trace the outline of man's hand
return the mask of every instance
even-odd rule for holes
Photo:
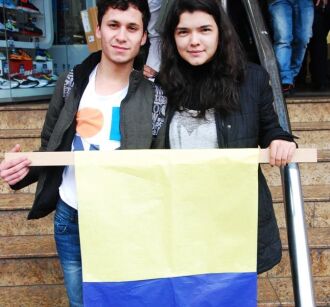
[[[316,0],[315,5],[316,7],[320,6],[324,8],[325,8],[326,4],[327,6],[328,0]]]
[[[28,174],[29,170],[29,165],[32,163],[27,158],[21,157],[21,158],[10,160],[3,160],[0,165],[0,177],[6,182],[10,185],[14,185],[15,184],[21,180]],[[21,145],[17,144],[11,149],[11,152],[19,152],[21,151],[20,146]]]
[[[150,67],[151,66],[145,65],[144,66],[143,75],[147,78],[155,78],[157,74],[157,71]]]
[[[275,140],[273,141],[272,141],[269,147],[270,151],[270,165],[272,166],[276,165],[277,166],[284,166],[289,163],[291,162],[294,153],[296,148],[296,144],[293,142],[286,141],[282,140]]]

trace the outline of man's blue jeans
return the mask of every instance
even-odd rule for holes
[[[312,0],[275,0],[269,4],[268,8],[269,10],[274,36],[274,50],[278,62],[282,84],[293,84],[295,78],[299,72],[303,61],[307,45],[312,35],[312,28],[314,13],[314,6]]]
[[[82,271],[81,256],[79,235],[78,222],[78,212],[60,199],[58,202],[54,219],[54,226],[55,240],[58,254],[64,275],[65,285],[70,304],[70,307],[83,307],[82,282]]]

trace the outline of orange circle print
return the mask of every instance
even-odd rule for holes
[[[77,114],[77,125],[76,129],[80,136],[84,138],[86,138],[91,137],[95,135],[102,129],[104,121],[103,116],[103,115],[99,110],[91,108],[84,108],[80,110],[79,110]]]

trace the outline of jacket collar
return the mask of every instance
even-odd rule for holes
[[[96,51],[98,52],[93,53],[86,58],[82,63],[74,67],[73,71],[74,77],[74,83],[76,88],[79,93],[82,93],[88,83],[90,74],[98,63],[101,61],[101,56],[102,52],[100,51]]]
[[[86,87],[89,81],[89,76],[96,66],[101,60],[102,51],[98,51],[93,53],[86,58],[83,62],[75,67],[73,71],[74,77],[74,82],[76,89],[78,93],[82,93]],[[130,75],[129,84],[128,95],[136,90],[140,82],[144,79],[143,75],[140,71],[133,70]]]

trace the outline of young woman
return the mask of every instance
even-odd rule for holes
[[[162,63],[159,76],[159,80],[168,98],[167,119],[167,127],[160,136],[159,141],[164,143],[167,148],[253,148],[259,146],[263,148],[270,147],[270,164],[280,166],[290,162],[296,146],[291,135],[283,130],[280,126],[272,104],[273,100],[268,74],[259,66],[246,62],[237,37],[231,24],[217,0],[176,0],[173,4],[166,20],[162,46]],[[263,272],[271,268],[281,260],[281,244],[270,192],[263,175],[259,167],[259,213],[258,246],[258,273]]]

